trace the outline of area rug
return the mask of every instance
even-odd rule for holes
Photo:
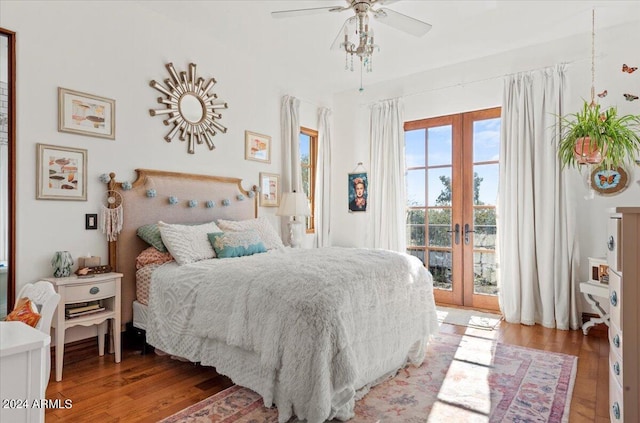
[[[487,330],[493,330],[499,326],[502,320],[502,316],[498,314],[486,313],[468,309],[451,308],[447,307],[437,306],[437,312],[438,322]]]
[[[435,336],[429,346],[425,362],[418,368],[410,366],[402,370],[394,377],[373,388],[360,400],[356,402],[354,423],[403,422],[567,422],[578,357],[497,343],[493,340],[475,336],[446,334],[440,333]],[[162,423],[190,422],[195,423],[206,422],[277,423],[277,410],[265,408],[261,397],[249,389],[233,386],[163,420]]]

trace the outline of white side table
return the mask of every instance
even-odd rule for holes
[[[8,322],[0,321],[0,390],[3,403],[0,409],[0,421],[17,423],[22,422],[44,422],[44,407],[34,407],[34,401],[39,401],[45,398],[45,393],[48,376],[46,372],[46,360],[51,340],[50,336],[19,321],[12,321]]]
[[[62,381],[62,375],[64,352],[64,338],[66,329],[77,325],[86,326],[98,325],[98,336],[99,356],[104,355],[104,337],[107,327],[107,321],[111,320],[111,331],[112,341],[110,345],[114,350],[116,363],[121,362],[121,279],[123,275],[119,273],[107,273],[96,275],[90,278],[79,278],[75,276],[60,278],[46,278],[42,279],[52,283],[61,297],[54,322],[55,332],[56,381]],[[100,302],[106,310],[69,319],[65,318],[65,305],[82,302],[100,300]]]
[[[593,317],[588,321],[583,324],[582,328],[584,335],[587,335],[591,327],[595,326],[596,324],[603,323],[609,326],[609,314],[600,304],[602,298],[606,302],[609,296],[608,289],[608,285],[594,282],[580,282],[580,290],[591,307],[600,317]]]

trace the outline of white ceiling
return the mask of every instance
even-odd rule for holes
[[[578,34],[591,34],[591,10],[596,10],[596,35],[598,29],[634,21],[640,22],[640,0],[618,1],[555,0],[537,1],[503,0],[432,1],[427,0],[402,0],[385,7],[430,23],[434,27],[424,37],[418,38],[373,21],[379,52],[374,53],[374,71],[364,74],[364,86],[501,52],[546,42]],[[141,6],[170,17],[175,23],[200,28],[205,34],[254,59],[257,65],[282,66],[281,76],[287,80],[311,84],[325,92],[339,92],[357,88],[361,82],[359,72],[345,71],[345,54],[329,49],[345,20],[353,15],[351,11],[318,14],[282,19],[273,19],[269,12],[282,10],[321,7],[346,4],[345,0],[290,1],[246,0],[221,1],[139,1]]]

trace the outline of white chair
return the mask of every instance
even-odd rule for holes
[[[52,283],[45,281],[39,281],[33,284],[26,284],[21,290],[16,297],[16,306],[19,299],[26,297],[30,299],[37,307],[41,317],[35,328],[50,336],[51,325],[54,313],[59,303],[61,297],[55,290]],[[50,375],[51,365],[51,354],[46,354],[45,379],[48,383]]]

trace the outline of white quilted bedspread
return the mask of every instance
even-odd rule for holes
[[[433,296],[431,276],[416,257],[382,250],[333,247],[313,250],[301,249],[277,251],[240,258],[207,260],[183,266],[167,263],[154,272],[149,302],[148,340],[152,344],[204,364],[225,367],[219,355],[206,356],[206,341],[216,340],[252,353],[259,358],[259,372],[268,383],[258,387],[247,386],[261,394],[266,405],[276,404],[280,422],[286,422],[294,415],[311,423],[318,423],[333,418],[346,420],[352,417],[357,390],[366,391],[367,387],[410,362],[418,366],[423,360],[428,336],[437,330],[437,318]]]

